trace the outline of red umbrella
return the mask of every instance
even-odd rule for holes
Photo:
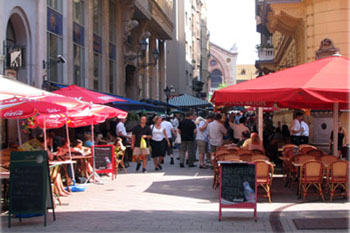
[[[271,107],[264,107],[263,110],[263,112],[271,112],[279,110],[279,108]],[[255,107],[250,107],[244,110],[248,111],[255,111],[258,109]]]
[[[62,95],[71,97],[88,102],[90,102],[94,103],[101,104],[118,101],[119,102],[125,102],[125,100],[108,95],[103,94],[98,92],[88,90],[88,89],[80,87],[75,85],[70,85],[72,86],[65,87],[53,92],[54,93]]]
[[[64,106],[38,99],[25,97],[18,98],[17,96],[13,98],[7,99],[0,101],[0,111],[1,109],[0,116],[1,118],[14,119],[21,119],[31,117],[37,113],[42,114],[53,114],[64,113],[68,109]]]
[[[264,76],[256,79],[244,82],[215,91],[211,100],[217,105],[234,106],[243,106],[247,105],[264,107],[276,104],[280,107],[318,109],[333,109],[333,103],[339,103],[339,109],[350,109],[349,102],[350,86],[349,75],[350,59],[342,56],[333,56],[307,63]]]

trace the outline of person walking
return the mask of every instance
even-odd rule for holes
[[[302,134],[303,130],[303,128],[301,126],[301,122],[303,118],[303,113],[301,112],[297,112],[293,121],[292,125],[290,129],[291,133],[291,142],[296,145],[300,145],[300,138]]]
[[[193,112],[190,111],[185,114],[185,119],[180,122],[179,125],[178,129],[181,136],[180,155],[180,167],[182,168],[184,167],[186,151],[188,154],[188,166],[191,167],[195,167],[194,162],[194,142],[196,131],[196,126],[192,119],[193,119]]]
[[[220,113],[216,113],[214,118],[215,120],[208,124],[208,132],[210,148],[211,156],[211,158],[212,162],[215,157],[215,154],[219,146],[221,146],[223,142],[223,138],[226,134],[227,136],[227,131],[221,120],[222,117]]]
[[[162,168],[161,163],[165,154],[166,147],[165,146],[165,140],[167,144],[170,148],[170,142],[165,128],[163,128],[161,124],[163,119],[159,116],[155,116],[154,120],[154,124],[155,125],[151,126],[152,130],[152,138],[150,144],[151,144],[152,152],[152,156],[156,171],[161,170],[162,170]]]
[[[166,152],[170,157],[170,164],[173,165],[174,163],[173,148],[172,150],[174,138],[176,138],[176,131],[173,126],[171,122],[167,120],[165,115],[163,115],[162,118],[161,126],[164,128],[165,128],[167,134],[170,142],[170,146],[169,146],[166,144],[165,143],[166,148]]]
[[[197,149],[199,156],[199,164],[200,162],[199,168],[201,169],[208,168],[206,167],[204,159],[205,159],[205,155],[208,154],[208,131],[207,127],[208,125],[208,121],[205,119],[201,117],[198,117],[196,121],[197,129],[196,139],[197,141]]]
[[[147,164],[147,160],[150,153],[149,148],[149,139],[152,137],[151,132],[151,128],[146,125],[147,121],[147,117],[143,115],[140,119],[140,124],[134,127],[132,131],[131,146],[131,148],[135,157],[137,163],[136,170],[137,171],[140,169],[141,165],[141,160],[142,162],[142,171],[143,173],[147,172],[146,168]],[[146,148],[141,148],[141,141],[142,137],[145,140],[146,144]]]

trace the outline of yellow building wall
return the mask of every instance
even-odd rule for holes
[[[250,80],[256,78],[257,75],[256,72],[257,71],[255,65],[249,64],[239,64],[241,65],[236,65],[236,80],[239,81],[246,80]],[[242,74],[242,71],[245,70],[245,74]]]

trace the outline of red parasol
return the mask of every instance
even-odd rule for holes
[[[76,99],[88,102],[96,103],[97,104],[101,104],[118,101],[119,102],[126,102],[125,100],[108,95],[103,94],[98,92],[88,90],[88,89],[80,87],[75,85],[70,85],[72,86],[65,87],[53,92],[53,93],[71,97],[76,98]]]

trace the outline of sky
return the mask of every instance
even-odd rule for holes
[[[208,26],[210,33],[210,41],[226,49],[230,49],[235,43],[238,50],[238,57],[237,64],[255,64],[255,60],[257,60],[257,53],[255,48],[256,44],[260,44],[260,39],[259,35],[256,31],[255,10],[255,0],[206,0],[207,4],[208,18]]]

